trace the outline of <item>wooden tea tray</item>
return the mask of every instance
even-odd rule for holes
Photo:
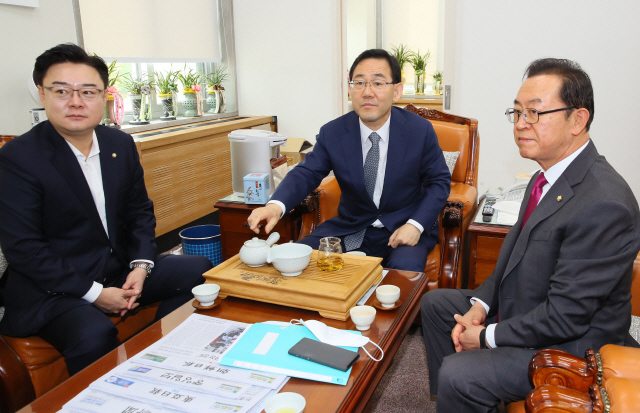
[[[215,283],[221,286],[219,296],[224,299],[228,296],[237,297],[315,311],[323,317],[345,321],[350,317],[349,311],[373,284],[380,282],[382,275],[381,258],[344,254],[344,267],[340,271],[326,272],[317,269],[317,251],[313,250],[309,266],[297,277],[285,277],[270,264],[255,268],[246,266],[236,255],[205,273],[206,283]]]

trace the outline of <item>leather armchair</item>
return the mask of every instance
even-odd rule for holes
[[[64,359],[60,353],[52,346],[37,336],[18,338],[0,335],[0,413],[13,413],[65,380],[69,377]],[[118,339],[122,343],[152,323],[157,309],[158,303],[132,311],[123,317],[112,316],[111,319],[119,330]]]
[[[429,254],[424,272],[429,277],[429,289],[438,288],[460,288],[466,280],[466,274],[461,263],[466,230],[474,217],[477,206],[477,185],[479,142],[478,125],[477,120],[453,115],[435,110],[417,108],[411,104],[404,108],[431,121],[437,134],[440,146],[443,151],[460,152],[452,175],[451,192],[440,216],[440,240]],[[302,225],[299,238],[303,238],[312,232],[319,224],[336,215],[340,198],[340,189],[334,177],[326,177],[316,190],[297,207],[302,213]]]
[[[640,412],[640,348],[612,345],[605,345],[596,353],[592,350],[587,350],[583,359],[562,351],[551,349],[542,350],[536,353],[529,364],[529,375],[535,388],[528,396],[526,400],[510,404],[507,408],[508,413],[563,412]],[[631,292],[632,316],[640,316],[640,253],[634,261]],[[604,410],[607,403],[611,410]]]
[[[535,354],[529,366],[529,373],[535,388],[527,397],[525,401],[511,404],[508,409],[508,413],[564,412],[568,413],[589,412],[601,412],[620,413],[640,412],[640,348],[636,348],[614,345],[604,345],[597,354],[592,350],[587,350],[584,360],[563,351],[551,349],[542,350]]]

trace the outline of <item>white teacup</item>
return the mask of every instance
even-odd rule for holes
[[[202,307],[207,307],[213,305],[214,301],[218,296],[220,290],[220,286],[216,284],[202,284],[193,288],[192,292]]]
[[[376,297],[383,307],[388,308],[393,307],[398,300],[400,296],[400,288],[396,286],[392,285],[381,285],[376,290]]]
[[[361,306],[356,306],[350,309],[350,315],[357,329],[361,331],[365,331],[369,329],[375,318],[376,314],[376,308],[366,305]]]
[[[264,409],[265,409],[266,413],[302,413],[306,405],[306,400],[302,395],[292,392],[283,392],[285,393],[280,393],[273,396],[266,401]]]

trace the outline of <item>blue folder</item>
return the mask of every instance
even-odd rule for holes
[[[222,357],[220,363],[224,365],[257,370],[324,382],[346,385],[352,369],[350,368],[345,372],[287,354],[289,349],[304,337],[317,340],[307,327],[296,325],[281,325],[266,323],[257,323],[252,325],[226,355]],[[357,352],[357,347],[342,347],[348,350]],[[357,331],[349,331],[355,334],[362,334]]]

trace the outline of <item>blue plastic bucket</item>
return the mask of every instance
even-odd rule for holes
[[[217,225],[202,225],[184,229],[179,234],[182,241],[183,254],[188,255],[199,255],[207,257],[212,263],[215,266],[223,262],[222,257],[220,233],[220,227]]]

